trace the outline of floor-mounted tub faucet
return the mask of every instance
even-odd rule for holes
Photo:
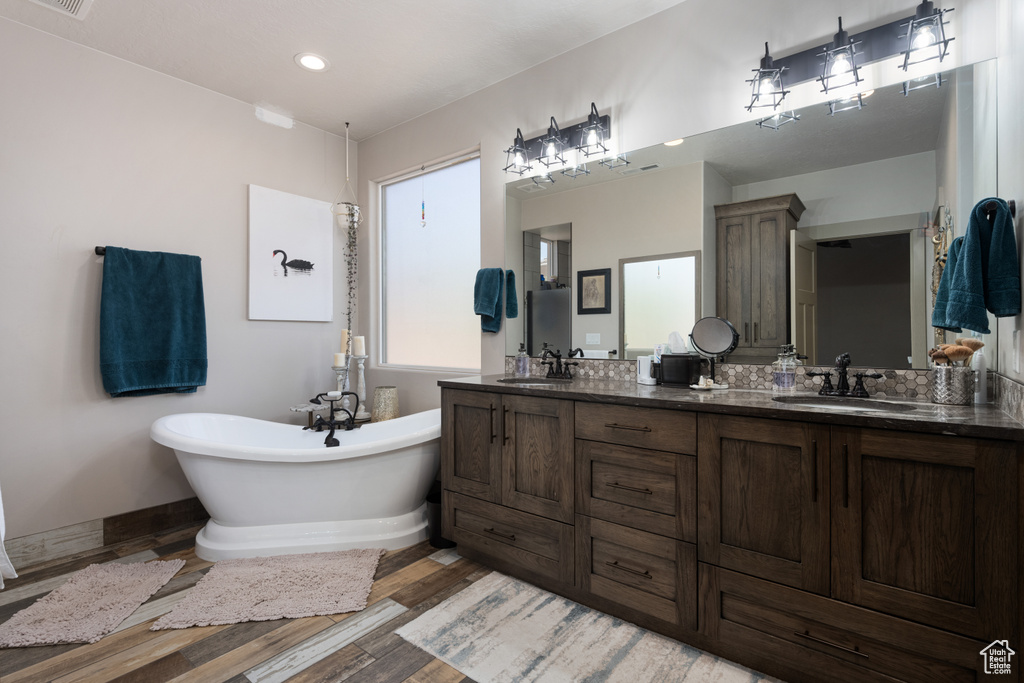
[[[330,391],[318,394],[308,402],[317,405],[322,405],[320,398],[325,398],[330,406],[329,418],[326,420],[319,414],[312,425],[302,429],[313,429],[319,433],[326,428],[330,430],[324,442],[326,447],[336,447],[340,445],[339,441],[334,435],[336,429],[352,430],[355,426],[354,413],[343,407],[337,407],[336,403],[346,396],[351,396],[355,398],[355,413],[359,411],[359,396],[353,392]],[[339,410],[349,416],[344,420],[336,420],[336,414]]]

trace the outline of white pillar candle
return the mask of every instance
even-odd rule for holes
[[[333,353],[334,359],[334,367],[345,367],[345,353]]]
[[[352,339],[352,355],[357,356],[361,356],[366,355],[365,350],[365,340],[364,336],[354,336]]]
[[[350,332],[347,328],[341,331],[341,343],[340,350],[342,354],[346,354],[348,351],[348,347]],[[342,365],[342,363],[336,363],[336,365]]]

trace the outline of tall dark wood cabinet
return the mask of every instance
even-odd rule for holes
[[[716,315],[730,321],[740,334],[739,344],[729,360],[759,362],[775,357],[778,345],[789,343],[789,232],[795,228],[805,208],[796,193],[715,206],[717,236],[716,243],[717,285],[716,296]]]

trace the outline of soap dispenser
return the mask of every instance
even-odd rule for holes
[[[514,371],[514,376],[520,378],[524,378],[529,376],[529,356],[526,351],[525,347],[525,343],[521,343],[520,348],[515,358]]]
[[[795,346],[790,344],[780,346],[777,360],[772,365],[772,387],[773,393],[785,393],[796,392],[796,368],[802,364],[796,352]]]

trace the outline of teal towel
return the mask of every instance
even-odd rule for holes
[[[959,299],[950,309],[950,290],[953,274],[959,263],[964,236],[960,236],[954,239],[949,248],[946,264],[941,277],[932,314],[932,327],[958,332],[962,331],[963,320],[967,317],[967,309],[960,305]],[[987,315],[982,326],[987,334]]]
[[[504,271],[500,268],[483,268],[478,270],[474,290],[474,312],[481,316],[481,329],[485,332],[497,333],[500,329],[502,316],[502,293],[504,277]]]
[[[974,208],[968,230],[970,234],[972,224],[981,238],[983,265],[985,302],[986,308],[997,317],[1008,317],[1018,315],[1021,311],[1020,269],[1012,215],[1006,202],[998,198],[988,198],[978,203]],[[984,207],[991,202],[997,206],[991,221]]]
[[[100,312],[100,367],[104,388],[112,397],[139,396],[162,393],[192,393],[207,382],[206,328],[200,257],[159,252],[136,251],[108,246],[105,252]]]
[[[515,282],[515,276],[513,270],[508,270],[506,273],[505,298],[505,314],[508,319],[515,319],[518,315],[518,303]]]

